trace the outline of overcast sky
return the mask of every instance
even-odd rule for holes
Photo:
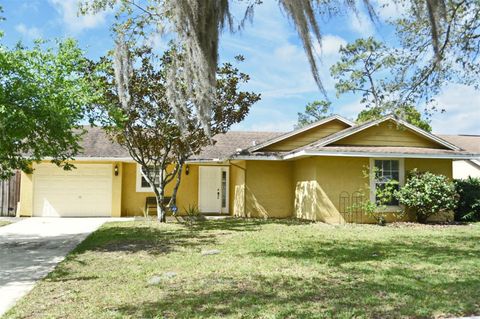
[[[247,24],[243,31],[232,34],[225,32],[220,43],[220,60],[232,62],[234,55],[243,54],[247,60],[238,66],[252,77],[248,89],[262,94],[262,100],[253,106],[249,115],[245,121],[233,128],[237,130],[289,131],[297,121],[297,113],[303,110],[306,103],[323,97],[314,83],[302,46],[292,25],[278,7],[277,0],[264,0],[264,3],[256,8],[253,25]],[[106,53],[112,46],[112,40],[109,28],[113,19],[111,11],[91,16],[77,17],[77,0],[3,0],[5,22],[0,23],[0,28],[6,32],[2,42],[12,45],[20,40],[28,45],[35,38],[50,39],[54,38],[75,37],[90,58],[96,58]],[[333,106],[333,112],[353,120],[362,108],[359,102],[359,97],[351,94],[337,98],[334,91],[333,82],[329,75],[329,68],[338,58],[338,47],[358,38],[372,35],[387,42],[392,41],[393,30],[385,25],[373,25],[361,10],[358,15],[346,14],[322,25],[323,36],[321,63],[321,77]],[[440,107],[445,109],[447,113],[433,115],[433,132],[447,134],[480,134],[480,93],[472,88],[461,85],[452,84],[445,88],[437,98]],[[378,10],[381,17],[395,17],[402,9],[392,5],[386,8],[379,6]],[[165,48],[165,40],[158,38],[151,40],[158,49]],[[233,8],[234,13],[240,18],[240,9]]]

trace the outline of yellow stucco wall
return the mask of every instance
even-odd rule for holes
[[[333,120],[328,122],[304,132],[291,137],[268,146],[262,149],[266,151],[289,151],[297,148],[311,143],[320,139],[324,137],[340,131],[350,126],[338,120]]]
[[[415,168],[422,172],[426,172],[427,171],[436,174],[441,174],[446,176],[451,179],[453,178],[452,160],[446,159],[405,159],[405,169],[407,173]]]
[[[345,221],[339,212],[340,196],[341,192],[347,192],[350,198],[354,192],[364,187],[368,181],[364,176],[362,172],[369,166],[369,158],[340,157],[312,157],[296,161],[294,165],[293,182],[295,189],[294,211],[297,218],[306,219],[331,223],[340,223]]]
[[[293,190],[291,181],[292,179],[292,162],[284,161],[247,161],[246,166],[245,208],[244,211],[244,216],[249,217],[259,217],[266,218],[268,217],[281,218],[291,217],[293,210]]]
[[[17,216],[25,216],[27,217],[32,216],[33,204],[33,175],[22,172],[21,174],[20,195],[20,204],[17,210]]]
[[[146,198],[155,196],[153,192],[137,192],[136,188],[137,168],[136,163],[124,163],[123,167],[122,202],[122,216],[142,216]],[[185,169],[183,170],[181,183],[177,195],[177,205],[180,214],[183,214],[189,206],[198,206],[198,166],[196,165],[189,164],[189,174],[186,176]],[[168,184],[165,191],[165,196],[171,196],[174,185],[174,181],[173,183]]]
[[[270,217],[279,218],[294,217],[331,223],[340,223],[345,221],[340,213],[340,194],[345,191],[350,198],[354,192],[368,189],[368,180],[362,172],[368,170],[369,158],[339,157],[312,157],[291,161],[232,161],[230,166],[229,197],[229,209],[231,215],[249,217]],[[107,161],[99,162],[77,162],[77,164],[90,164],[94,163],[111,164],[113,169],[117,164],[120,174],[112,177],[112,216],[127,216],[142,215],[146,197],[153,196],[153,192],[136,192],[136,164]],[[181,214],[189,205],[198,206],[198,165],[189,164],[189,175],[186,175],[184,170],[178,196],[177,203]],[[413,168],[447,176],[452,179],[452,161],[437,159],[405,159],[405,168],[406,174]],[[19,216],[31,216],[33,207],[34,176],[22,173],[21,178]],[[166,191],[166,197],[171,195],[173,184],[169,184]],[[363,222],[375,222],[365,217]],[[389,215],[389,220],[394,220],[393,215]]]
[[[245,216],[245,189],[246,167],[246,161],[231,161],[230,170],[230,214],[238,217]]]
[[[368,172],[369,158],[339,157],[313,157],[299,160],[294,163],[293,170],[294,190],[295,194],[294,203],[294,215],[298,218],[331,223],[343,223],[347,221],[354,221],[368,223],[376,222],[371,216],[359,215],[339,214],[346,209],[341,206],[341,195],[349,197],[347,201],[343,202],[343,206],[351,206],[353,202],[352,195],[356,192],[363,193],[368,201],[369,191],[369,180],[363,172]],[[429,171],[436,174],[443,174],[451,179],[452,173],[452,161],[440,159],[405,159],[405,175],[415,167],[420,171]],[[393,213],[386,213],[387,222],[398,220],[407,220],[412,216],[397,216]]]
[[[33,212],[34,186],[34,176],[35,172],[32,174],[25,174],[23,171],[21,175],[20,198],[20,206],[18,210],[18,215],[27,217],[32,216]],[[121,197],[122,177],[113,175],[113,171],[116,164],[121,172],[122,163],[113,161],[73,161],[73,165],[90,164],[110,164],[112,168],[112,216],[120,216],[121,208]],[[33,164],[34,169],[39,165],[46,164],[51,165],[50,161],[42,161],[42,162]],[[57,169],[62,170],[62,167]]]
[[[397,125],[394,121],[386,121],[371,127],[335,142],[331,145],[345,145],[368,146],[390,146],[413,147],[440,148],[445,148],[445,147],[424,137],[412,132],[411,130],[405,127]]]

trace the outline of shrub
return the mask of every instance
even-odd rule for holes
[[[457,207],[455,210],[455,221],[480,221],[480,178],[474,178],[470,177],[467,179],[458,179],[454,181],[455,183],[456,191],[459,195],[459,198]]]
[[[425,223],[429,217],[438,213],[452,210],[455,208],[458,195],[455,190],[455,186],[453,182],[449,181],[446,176],[433,174],[429,172],[421,173],[413,169],[405,185],[398,191],[394,193],[400,204],[404,205],[408,210],[413,211],[416,215],[417,221],[421,223]]]

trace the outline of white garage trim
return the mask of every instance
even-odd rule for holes
[[[112,210],[112,164],[75,164],[76,168],[70,171],[66,171],[53,164],[39,164],[34,167],[33,180],[33,216],[64,217],[107,217],[111,216]]]

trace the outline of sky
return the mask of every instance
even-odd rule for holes
[[[264,0],[264,3],[256,7],[252,24],[247,23],[244,29],[233,34],[226,31],[221,35],[220,50],[220,58],[221,62],[232,61],[235,55],[242,54],[246,60],[239,65],[240,70],[250,75],[251,80],[245,88],[262,95],[262,100],[254,105],[246,119],[231,129],[237,130],[290,131],[297,121],[297,112],[303,112],[306,103],[324,98],[313,80],[308,62],[301,44],[293,25],[281,11],[276,0]],[[77,0],[0,0],[6,20],[0,23],[0,30],[6,32],[2,42],[11,46],[20,41],[28,45],[36,38],[49,39],[71,37],[76,38],[88,57],[95,59],[105,54],[113,45],[110,27],[113,20],[113,12],[109,11],[87,16],[77,16]],[[393,45],[393,29],[385,24],[373,24],[362,9],[358,14],[347,13],[321,24],[323,36],[319,63],[321,79],[326,89],[328,98],[332,103],[333,112],[353,120],[362,109],[359,96],[348,94],[337,98],[335,94],[334,81],[329,74],[329,68],[339,59],[338,48],[360,37],[374,36]],[[452,84],[446,87],[436,98],[440,108],[446,109],[446,113],[435,113],[432,118],[433,132],[445,134],[480,134],[480,92],[464,85]],[[399,15],[403,9],[386,0],[376,0],[377,11],[381,18],[393,18]],[[165,47],[166,40],[156,36],[151,43],[159,50]],[[241,18],[241,8],[233,6],[232,10],[237,19]]]

